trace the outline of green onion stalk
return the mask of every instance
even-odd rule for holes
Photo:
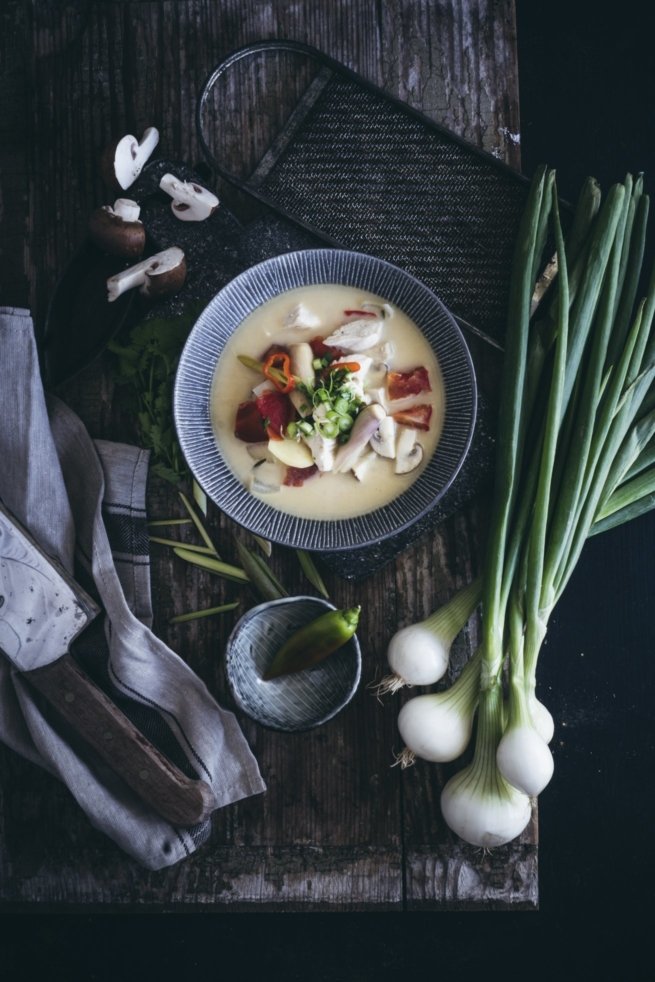
[[[505,359],[497,441],[495,481],[486,558],[481,576],[482,632],[480,648],[449,690],[417,697],[404,704],[398,723],[407,745],[404,752],[432,760],[451,760],[465,751],[476,711],[478,723],[471,762],[447,783],[442,794],[442,812],[449,826],[467,841],[484,848],[501,844],[522,833],[531,815],[531,799],[542,791],[554,772],[549,743],[553,733],[552,717],[536,697],[537,665],[551,614],[568,582],[588,538],[650,509],[655,503],[655,341],[651,335],[655,301],[655,273],[643,300],[637,302],[649,206],[640,177],[613,186],[602,203],[597,183],[591,179],[584,185],[567,237],[563,233],[554,171],[541,167],[533,179],[517,239],[509,299]],[[555,246],[553,283],[535,311],[534,297],[547,241]],[[437,731],[453,728],[459,715],[457,740]]]

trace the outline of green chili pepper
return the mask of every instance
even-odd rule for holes
[[[348,609],[329,611],[308,623],[292,634],[275,655],[271,664],[263,676],[265,681],[287,674],[297,672],[315,665],[340,648],[353,636],[357,627],[361,608],[359,605]]]

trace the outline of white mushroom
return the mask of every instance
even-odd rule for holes
[[[194,182],[181,180],[171,173],[167,173],[161,178],[159,186],[164,191],[173,199],[171,206],[174,215],[182,221],[203,221],[216,211],[219,205],[219,199],[209,190]]]
[[[249,480],[249,487],[252,492],[257,493],[272,493],[280,490],[284,476],[284,467],[279,463],[268,460],[263,460],[254,465]]]
[[[356,320],[345,323],[324,339],[324,344],[329,347],[338,347],[349,352],[359,352],[374,347],[380,340],[383,328],[383,321],[378,319],[361,318]]]
[[[101,162],[101,169],[105,182],[110,186],[126,189],[132,185],[137,178],[159,142],[159,131],[154,127],[149,127],[144,132],[141,142],[133,135],[127,135],[113,142],[104,152]]]
[[[400,474],[407,473],[415,469],[421,462],[423,458],[423,449],[421,445],[417,440],[418,432],[412,428],[401,426],[396,449],[396,458],[394,470],[396,474]]]
[[[355,420],[349,441],[340,447],[336,454],[333,471],[344,472],[351,470],[367,445],[371,436],[378,428],[382,419],[386,416],[385,410],[377,402],[363,408]]]
[[[183,251],[177,247],[170,247],[107,279],[108,299],[111,303],[128,290],[139,287],[142,294],[151,298],[161,297],[177,291],[183,284],[186,277],[186,264]]]
[[[288,328],[293,328],[306,330],[315,328],[320,326],[321,322],[319,317],[301,303],[291,309],[284,322],[284,326]]]
[[[396,435],[397,425],[392,416],[386,416],[381,421],[378,428],[371,437],[369,442],[372,449],[379,455],[383,457],[393,459],[396,455]]]
[[[248,453],[255,461],[272,460],[268,447],[268,442],[259,442],[257,443],[249,443],[246,448]]]
[[[142,255],[146,241],[146,233],[143,223],[139,220],[140,208],[136,202],[129,199],[120,198],[115,201],[113,206],[105,205],[95,210],[90,216],[88,227],[90,239],[103,251],[108,254],[128,259],[135,259]]]
[[[366,480],[368,476],[374,461],[376,458],[376,454],[371,450],[361,456],[355,463],[352,469],[354,476],[360,481]]]

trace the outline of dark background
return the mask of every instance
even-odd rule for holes
[[[655,602],[655,513],[591,541],[552,620],[541,666],[541,697],[556,717],[555,777],[540,799],[540,912],[509,914],[307,914],[73,915],[3,918],[0,963],[16,980],[52,976],[96,980],[177,977],[185,981],[200,972],[232,979],[283,979],[289,982],[390,979],[419,972],[441,979],[461,979],[482,971],[506,977],[643,980],[654,977],[648,967],[654,875],[653,816],[655,769]],[[652,54],[655,16],[647,3],[624,2],[609,8],[583,0],[551,0],[546,4],[520,0],[517,4],[523,167],[528,176],[541,161],[557,169],[560,194],[572,201],[586,175],[596,175],[604,189],[630,172],[644,171],[647,188],[655,172],[655,60]]]

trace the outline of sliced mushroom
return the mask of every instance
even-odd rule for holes
[[[334,472],[344,472],[351,470],[367,445],[372,435],[378,428],[382,419],[386,416],[385,410],[378,403],[374,403],[361,410],[354,423],[348,442],[340,447],[336,454],[334,468]]]
[[[249,489],[255,493],[272,493],[280,490],[284,476],[284,468],[280,463],[268,460],[263,460],[255,464],[249,478]]]
[[[154,127],[147,127],[140,142],[132,135],[126,135],[115,141],[104,151],[101,161],[101,172],[106,184],[111,187],[118,187],[124,190],[131,186],[137,178],[159,142],[159,131]]]
[[[371,450],[361,456],[356,462],[352,469],[354,476],[360,481],[365,481],[369,475],[369,473],[376,458],[376,454]]]
[[[137,203],[129,199],[120,198],[115,201],[113,206],[105,205],[95,210],[90,217],[88,227],[90,239],[107,254],[128,259],[136,259],[141,256],[145,247],[146,237],[144,225],[139,219],[140,209]]]
[[[344,324],[323,340],[327,347],[338,347],[349,352],[360,352],[373,347],[380,342],[383,328],[383,321],[378,319],[361,318]]]
[[[416,468],[421,462],[423,458],[423,448],[417,439],[418,435],[417,429],[401,426],[396,448],[396,459],[394,468],[395,474],[402,474],[410,472]]]
[[[183,251],[177,247],[171,247],[107,279],[108,299],[111,303],[128,290],[139,287],[142,294],[151,298],[158,298],[175,292],[180,289],[186,279],[186,264]]]
[[[390,416],[386,416],[381,421],[378,428],[371,437],[369,442],[372,449],[379,455],[383,457],[393,459],[396,455],[396,435],[397,425],[395,420]]]
[[[268,442],[260,442],[248,444],[246,448],[248,453],[255,461],[272,460],[268,447]]]
[[[161,178],[159,186],[164,191],[172,198],[171,209],[176,217],[183,221],[203,221],[216,211],[219,205],[219,199],[207,189],[192,181],[187,182],[181,180],[171,173],[167,173]]]

